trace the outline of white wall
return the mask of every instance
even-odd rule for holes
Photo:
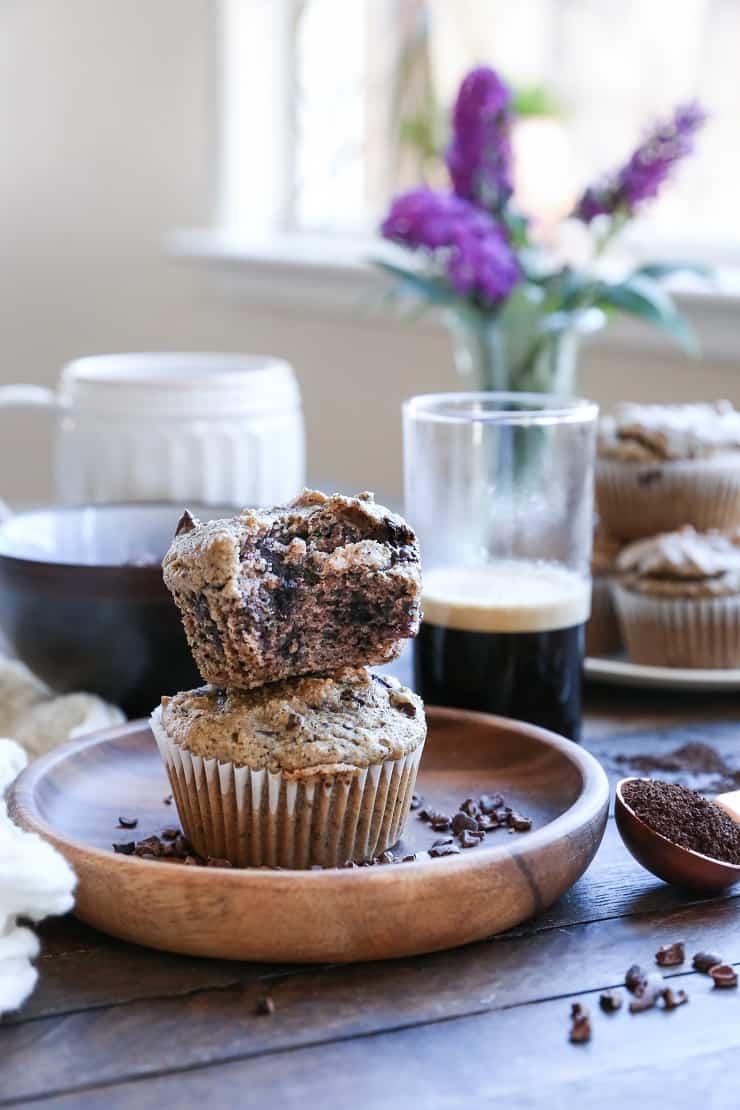
[[[448,344],[440,333],[373,320],[268,312],[224,299],[205,273],[167,259],[162,250],[163,235],[173,227],[206,225],[210,217],[209,188],[216,144],[212,116],[216,77],[211,33],[217,0],[6,0],[0,6],[0,243],[0,380],[52,383],[65,360],[84,353],[158,348],[260,350],[286,355],[301,377],[307,418],[310,474],[316,479],[392,493],[400,491],[400,401],[414,392],[455,387]],[[592,348],[584,359],[582,390],[607,404],[621,397],[654,399],[728,396],[740,405],[740,374],[735,364],[695,364],[685,360]],[[15,501],[50,497],[49,434],[42,417],[0,414],[0,496]]]

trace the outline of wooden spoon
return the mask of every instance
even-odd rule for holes
[[[706,892],[717,892],[740,881],[740,866],[720,861],[676,844],[652,829],[638,817],[622,796],[623,787],[635,778],[624,778],[617,783],[615,799],[615,820],[623,842],[636,860],[648,870],[666,882],[690,889]],[[740,790],[716,797],[715,802],[734,820],[740,822]]]

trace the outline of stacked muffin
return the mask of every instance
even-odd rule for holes
[[[740,528],[740,413],[726,401],[710,404],[660,405],[621,404],[614,415],[601,420],[596,477],[597,510],[602,524],[620,553],[611,555],[610,587],[629,655],[637,662],[665,666],[725,668],[740,667],[740,548],[731,536]]]
[[[404,520],[375,503],[371,494],[347,497],[308,491],[289,505],[270,510],[246,510],[234,518],[201,524],[185,514],[163,563],[164,578],[180,609],[193,656],[207,686],[164,699],[152,716],[153,730],[166,766],[185,833],[198,852],[239,866],[324,867],[372,859],[397,841],[407,817],[426,732],[422,700],[394,680],[370,672],[367,667],[397,657],[404,639],[416,635],[420,617],[420,565],[416,538]]]

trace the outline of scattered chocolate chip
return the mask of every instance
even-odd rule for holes
[[[465,830],[469,830],[478,831],[478,822],[476,818],[461,810],[453,816],[451,823],[452,830],[455,834],[459,834]]]
[[[135,850],[135,854],[139,856],[150,855],[156,857],[161,854],[162,846],[159,837],[155,836],[151,836],[136,843]]]
[[[416,794],[412,794],[410,806],[410,810],[413,811],[420,809],[423,804],[423,800],[421,796]]]
[[[588,1010],[579,1003],[574,1003],[571,1007],[571,1019],[572,1023],[569,1037],[570,1043],[585,1043],[591,1040],[592,1032]]]
[[[646,982],[646,974],[639,965],[635,964],[630,966],[625,975],[625,986],[630,993],[635,994],[641,994],[644,989]]]
[[[521,832],[528,831],[532,828],[532,823],[531,819],[523,816],[515,812],[510,812],[507,818],[507,823],[514,831]]]
[[[486,794],[482,794],[479,799],[478,805],[482,813],[489,814],[500,808],[504,805],[504,800],[501,794],[496,794],[490,795]]]
[[[701,951],[695,954],[692,961],[693,970],[704,973],[708,973],[711,968],[715,967],[723,962],[721,957],[715,954]]]
[[[164,840],[171,841],[175,840],[179,836],[181,835],[179,829],[175,827],[167,827],[162,830],[160,835]]]
[[[445,831],[450,828],[451,820],[449,816],[444,814],[435,814],[432,818],[430,823],[433,831]]]
[[[439,847],[453,843],[452,835],[448,837],[438,838],[433,842],[432,847]]]
[[[660,973],[650,973],[645,979],[642,987],[630,1003],[629,1007],[630,1013],[638,1013],[649,1009],[655,1006],[665,989],[665,981]]]
[[[599,999],[599,1005],[603,1012],[608,1013],[613,1013],[620,1009],[622,1005],[622,996],[620,991],[612,989],[601,992]]]
[[[668,967],[680,965],[684,962],[685,958],[684,942],[675,942],[673,943],[661,946],[655,955],[656,963],[662,967]]]
[[[415,862],[417,857],[416,853],[412,853],[403,857],[401,862],[405,863],[410,862]]]
[[[738,978],[736,971],[730,964],[720,964],[713,967],[709,970],[709,974],[712,978],[716,988],[732,988],[737,986]]]
[[[460,805],[460,811],[472,817],[477,817],[480,812],[480,808],[473,798],[466,798]]]
[[[485,814],[481,813],[477,818],[477,825],[479,830],[484,831],[490,831],[499,827],[500,827],[500,823],[495,813],[489,814]]]
[[[163,798],[163,804],[167,805],[171,805],[173,802],[173,796],[171,795],[166,796],[168,797]]]
[[[175,532],[175,536],[190,532],[195,529],[199,521],[195,518],[193,516],[188,509],[185,509],[182,514],[177,524]]]
[[[118,854],[130,855],[134,854],[136,845],[134,841],[118,843],[112,843],[113,851]]]
[[[124,816],[118,816],[118,827],[124,829],[133,829],[137,827],[138,823],[138,819]]]
[[[357,869],[360,865],[356,861],[349,859],[345,861],[339,866],[343,869]]]
[[[460,854],[461,848],[453,842],[433,847],[429,851],[430,858],[436,858],[456,854]]]
[[[275,1004],[271,996],[265,996],[257,1001],[255,1009],[255,1014],[262,1016],[271,1016],[275,1011]]]
[[[485,835],[480,833],[464,830],[460,836],[459,839],[462,848],[467,849],[478,846],[481,842],[481,837]]]
[[[667,986],[662,993],[663,1002],[665,1010],[672,1010],[683,1004],[688,1003],[688,994],[683,989],[674,990]]]
[[[392,851],[386,850],[379,856],[377,862],[381,864],[391,864],[396,862],[396,858]]]
[[[225,868],[229,869],[233,866],[230,861],[222,858],[212,857],[208,857],[206,861],[206,866],[213,868]]]

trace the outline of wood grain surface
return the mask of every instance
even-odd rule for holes
[[[107,1110],[179,1108],[288,1107],[446,1108],[458,1106],[558,1107],[737,1106],[735,1067],[740,1039],[740,991],[716,991],[708,977],[691,972],[690,955],[700,948],[717,949],[725,960],[740,966],[740,889],[704,899],[664,885],[639,867],[622,846],[611,818],[600,851],[583,877],[549,909],[496,938],[445,952],[378,963],[308,966],[224,962],[158,953],[106,937],[70,918],[44,924],[39,987],[23,1009],[0,1022],[0,1104]],[[587,718],[587,745],[601,760],[612,783],[630,772],[618,756],[669,752],[690,740],[708,743],[740,770],[740,708],[702,699],[693,716],[683,705],[663,705],[641,696],[624,721],[624,691],[596,697],[595,716]],[[658,945],[684,939],[689,960],[667,973],[691,995],[689,1003],[673,1012],[605,1015],[598,1010],[598,991],[618,984],[633,961],[652,969]],[[586,1046],[567,1043],[570,1003],[577,1000],[591,1007],[594,1037]],[[275,1002],[272,1016],[256,1014],[257,1002],[268,994]]]

